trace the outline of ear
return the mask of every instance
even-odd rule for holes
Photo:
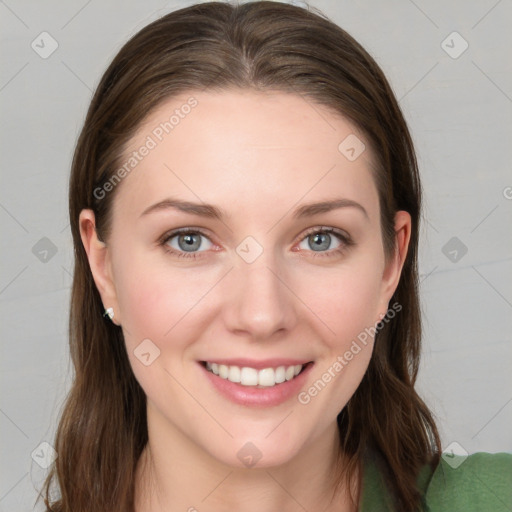
[[[395,243],[393,254],[389,257],[384,270],[382,280],[380,315],[379,321],[385,315],[389,307],[389,302],[398,285],[408,250],[411,234],[411,218],[409,213],[405,211],[398,211],[395,215]]]
[[[85,209],[80,212],[79,221],[80,232],[83,245],[86,252],[93,278],[102,300],[104,308],[113,308],[115,317],[111,320],[117,325],[120,325],[121,316],[118,304],[116,291],[113,278],[110,259],[110,253],[107,244],[99,240],[96,232],[95,219],[95,213],[90,209]]]

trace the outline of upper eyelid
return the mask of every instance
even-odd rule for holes
[[[302,235],[301,241],[305,236],[318,232],[327,232],[331,234],[337,235],[348,239],[352,239],[351,238],[350,234],[346,231],[342,229],[329,226],[318,226],[320,227],[315,227],[307,229]]]

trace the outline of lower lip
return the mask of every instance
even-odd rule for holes
[[[270,387],[257,388],[253,386],[245,386],[222,378],[207,370],[203,364],[199,363],[201,369],[215,389],[228,399],[237,404],[247,406],[252,406],[267,407],[280,405],[298,394],[303,386],[314,363],[308,363],[301,373],[289,381]]]

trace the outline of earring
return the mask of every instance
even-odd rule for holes
[[[104,317],[108,317],[112,321],[114,317],[114,311],[112,307],[108,307],[110,308],[105,309],[105,311],[103,315]]]

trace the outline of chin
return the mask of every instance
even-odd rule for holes
[[[258,437],[238,437],[225,442],[220,451],[212,449],[211,445],[204,448],[215,458],[220,462],[228,466],[239,469],[243,468],[250,469],[259,469],[275,467],[285,465],[294,459],[300,451],[300,446],[293,442],[287,434],[284,440],[279,436],[272,440],[261,435]]]

